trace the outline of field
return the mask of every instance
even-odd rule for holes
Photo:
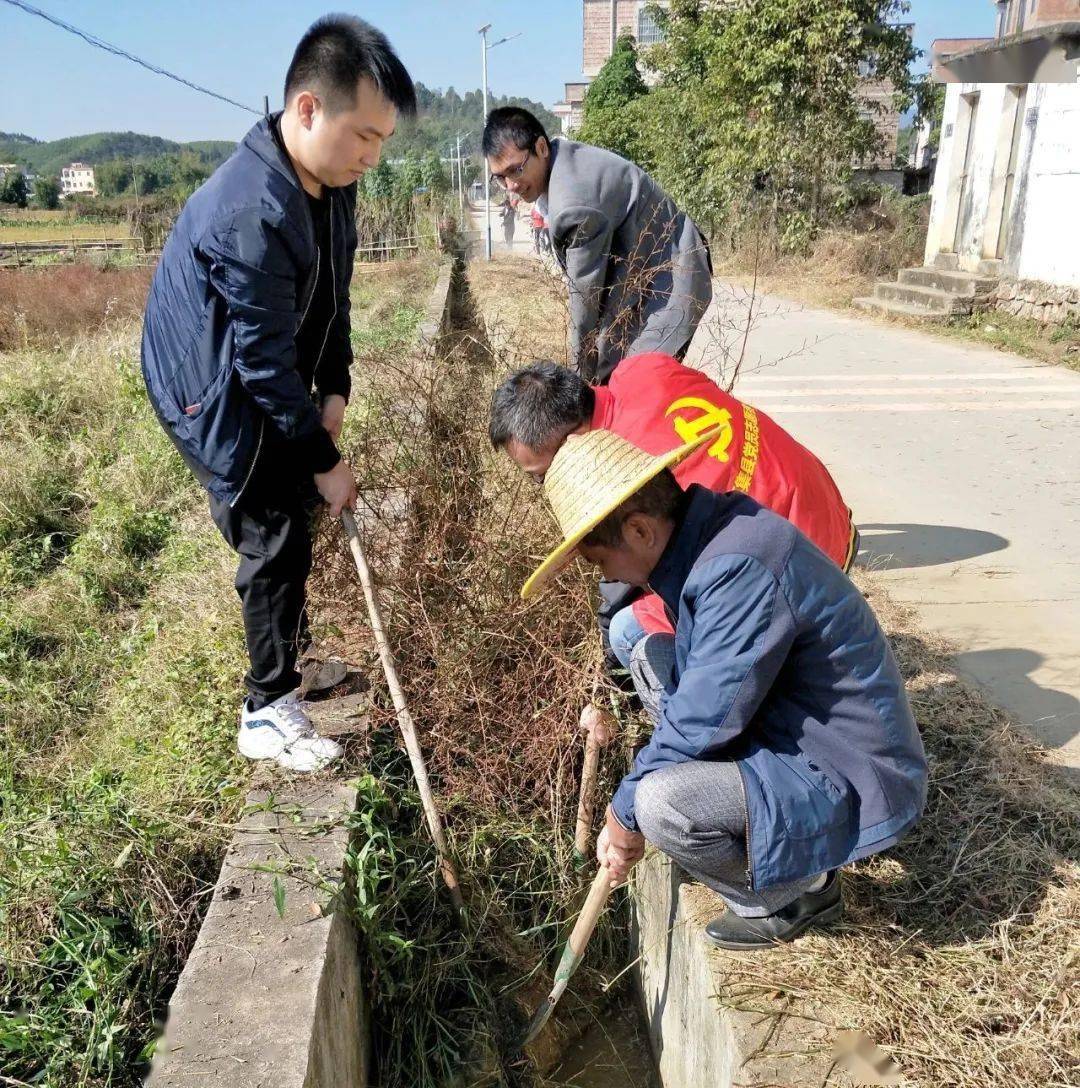
[[[47,223],[19,225],[0,225],[0,243],[60,242],[79,241],[127,240],[131,237],[123,226],[116,224],[109,225],[66,223]]]
[[[4,305],[16,294],[24,317],[15,337],[0,343],[0,1068],[5,1085],[31,1082],[56,1088],[137,1084],[156,1035],[154,1025],[197,928],[232,822],[243,801],[251,766],[236,756],[234,732],[245,655],[232,583],[234,560],[207,518],[204,497],[152,416],[138,370],[139,315],[146,286],[146,269],[117,277],[78,267],[2,274]],[[409,338],[417,320],[400,314],[402,283],[423,298],[435,274],[430,262],[415,271],[386,266],[364,280],[353,311],[357,336]],[[79,278],[79,306],[71,306],[72,276]],[[394,332],[383,334],[372,323],[391,321]]]

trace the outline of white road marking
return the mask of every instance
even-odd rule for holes
[[[861,374],[844,373],[819,375],[772,375],[746,371],[741,374],[740,387],[759,382],[784,382],[790,384],[808,382],[843,381],[874,382],[912,382],[916,381],[969,382],[1034,379],[1039,380],[1059,380],[1051,376],[1061,373],[1061,385],[1067,385],[1079,379],[1066,373],[1057,372],[1047,366],[1035,366],[1016,371],[991,373],[951,374],[889,374],[885,373]]]
[[[1043,386],[1025,386],[1014,391],[1000,388],[958,387],[909,387],[890,389],[781,389],[773,388],[754,391],[740,388],[739,393],[752,401],[754,395],[764,399],[821,397],[835,396],[840,392],[846,397],[906,396],[915,395],[934,395],[953,396],[969,393],[973,395],[999,395],[1012,392],[1025,396],[1036,393],[1061,393],[1066,387],[1055,385]]]
[[[1080,401],[1043,401],[944,402],[847,404],[849,403],[788,405],[756,402],[755,406],[776,415],[823,413],[893,412],[935,412],[1004,411],[1008,412],[1027,411],[1068,411],[1080,409]]]

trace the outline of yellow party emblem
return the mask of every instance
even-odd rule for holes
[[[708,455],[722,462],[728,462],[729,456],[728,450],[735,436],[731,424],[731,414],[727,409],[723,409],[702,398],[690,396],[681,398],[672,403],[665,413],[666,417],[688,410],[698,410],[702,414],[689,418],[684,415],[676,414],[673,421],[675,431],[684,444],[691,442],[703,434],[717,427],[721,428],[718,437],[708,448]]]

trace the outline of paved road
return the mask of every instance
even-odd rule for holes
[[[859,562],[880,569],[894,597],[915,607],[927,627],[948,637],[958,649],[955,665],[1034,732],[1063,764],[1080,769],[1080,374],[990,350],[951,343],[911,330],[812,309],[769,297],[753,326],[735,392],[771,415],[826,461],[855,513],[864,541]],[[744,292],[717,284],[717,298],[692,347],[689,360],[714,372],[722,368],[724,349],[738,351],[747,308]]]
[[[520,256],[529,257],[534,256],[532,230],[528,223],[519,218],[516,224],[513,243],[509,247],[504,240],[504,233],[500,215],[502,206],[492,201],[490,220],[493,256],[507,255],[511,253]],[[486,227],[485,206],[482,199],[470,207],[469,216],[471,227],[469,238],[472,256],[482,256],[484,252],[484,239]]]

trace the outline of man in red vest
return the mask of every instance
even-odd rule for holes
[[[697,482],[715,492],[742,491],[793,523],[846,573],[857,550],[858,536],[849,510],[825,466],[771,418],[727,393],[703,373],[659,352],[627,357],[617,365],[607,386],[590,386],[572,369],[541,361],[510,375],[493,394],[489,433],[494,448],[503,450],[524,470],[540,481],[568,436],[600,428],[613,431],[653,455],[664,454],[719,426],[719,437],[674,467],[675,478],[684,489]],[[650,594],[633,599],[633,591],[617,583],[602,583],[601,627],[605,630],[613,653],[626,668],[633,646],[647,634],[674,630],[658,596]]]

